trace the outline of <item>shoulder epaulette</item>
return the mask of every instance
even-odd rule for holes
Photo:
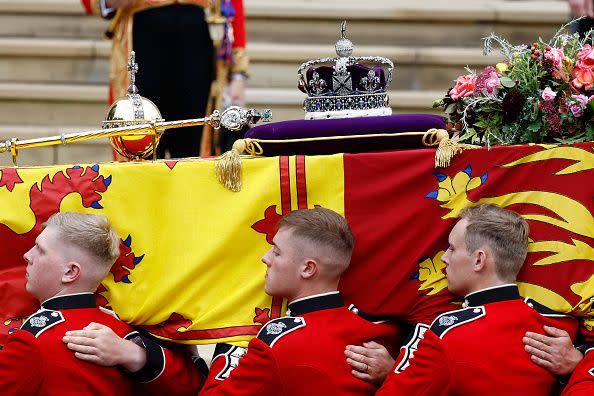
[[[430,326],[431,331],[441,338],[450,330],[461,325],[471,322],[485,316],[485,309],[482,305],[478,307],[470,307],[459,310],[447,312],[437,317]]]
[[[424,337],[426,331],[430,327],[427,325],[422,323],[418,323],[415,327],[410,333],[405,343],[401,348],[402,352],[402,358],[395,367],[393,371],[397,374],[400,373],[406,369],[410,365],[409,362],[414,356],[414,354],[418,348],[418,344]]]
[[[282,337],[298,329],[306,326],[304,318],[287,316],[282,318],[275,319],[270,321],[260,329],[257,338],[261,340],[271,347]]]
[[[240,360],[247,351],[247,348],[237,346],[224,343],[219,343],[216,347],[213,356],[212,361],[220,357],[225,359],[225,364],[223,368],[215,375],[215,379],[221,381],[229,377],[231,373],[239,363]]]
[[[528,297],[524,299],[524,301],[527,305],[535,310],[539,313],[544,316],[551,317],[567,317],[568,315],[561,313],[550,308],[542,304],[531,298]]]
[[[64,317],[60,311],[49,310],[47,309],[42,309],[33,314],[22,324],[21,329],[29,332],[37,337],[46,330],[56,325],[65,321]]]
[[[363,311],[357,307],[353,304],[351,304],[348,308],[350,311],[362,318],[370,322],[378,324],[383,323],[389,320],[387,317],[369,314]]]

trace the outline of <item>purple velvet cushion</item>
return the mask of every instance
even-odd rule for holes
[[[311,120],[294,120],[262,125],[250,129],[246,134],[245,138],[258,139],[264,156],[305,154],[303,155],[340,153],[353,153],[396,149],[403,148],[415,148],[422,147],[420,136],[398,135],[404,132],[424,132],[432,128],[445,129],[445,122],[443,117],[435,115],[421,114],[400,114],[388,116]],[[369,135],[371,134],[391,134],[384,137],[361,137],[346,139],[331,139],[338,136]],[[289,142],[281,141],[289,139],[305,139],[325,137],[330,139],[324,140]],[[265,142],[267,140],[280,140],[281,142]]]

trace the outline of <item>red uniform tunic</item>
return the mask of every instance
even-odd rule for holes
[[[578,324],[574,319],[551,312],[541,314],[536,310],[545,311],[546,307],[538,307],[536,302],[522,300],[515,285],[506,285],[473,293],[466,298],[467,308],[443,314],[436,318],[431,327],[418,325],[412,339],[403,347],[392,372],[376,395],[461,395],[499,396],[504,395],[548,395],[556,379],[551,373],[531,362],[530,357],[524,349],[522,339],[526,331],[543,333],[543,325],[549,325],[562,328],[575,338]]]
[[[204,396],[235,395],[239,396],[256,395],[260,396],[273,395],[372,395],[376,390],[375,386],[354,377],[346,361],[344,351],[347,344],[360,345],[364,342],[374,340],[387,346],[399,345],[399,329],[393,325],[374,323],[364,319],[343,306],[341,296],[337,292],[299,300],[289,305],[290,316],[270,321],[262,328],[257,337],[249,343],[248,351],[240,360],[241,351],[234,348],[227,353],[215,357],[207,382],[200,395]],[[228,379],[222,381],[238,362],[238,366],[231,373]]]
[[[43,303],[40,310],[31,316],[20,329],[9,335],[4,349],[0,353],[0,393],[4,395],[117,395],[128,395],[132,393],[131,382],[115,367],[103,367],[77,359],[72,351],[68,350],[62,339],[66,331],[80,329],[92,322],[101,323],[113,329],[122,338],[135,330],[115,317],[95,307],[95,299],[92,293],[55,297]]]
[[[72,395],[132,395],[135,389],[143,393],[149,389],[150,393],[175,395],[196,394],[202,382],[200,374],[182,355],[163,348],[145,337],[140,335],[132,328],[120,320],[110,311],[97,308],[95,304],[95,297],[93,293],[83,293],[54,297],[44,302],[39,311],[34,314],[23,324],[21,328],[10,335],[4,348],[0,353],[0,394],[21,396],[32,395],[48,396],[55,395],[65,396]],[[119,336],[127,338],[140,337],[147,350],[147,364],[144,369],[136,373],[126,375],[116,367],[104,367],[77,359],[61,340],[66,331],[82,329],[92,321],[108,326]],[[144,381],[144,384],[138,384],[135,380]]]
[[[570,379],[561,396],[590,396],[594,395],[594,348],[590,348],[587,352],[584,358],[575,369]]]

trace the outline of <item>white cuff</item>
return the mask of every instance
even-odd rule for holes
[[[106,6],[105,1],[106,0],[100,0],[100,4],[102,17],[106,17],[111,13],[115,11],[115,8],[109,7]]]

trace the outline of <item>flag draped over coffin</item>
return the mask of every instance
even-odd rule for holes
[[[320,205],[344,214],[355,232],[356,246],[352,264],[339,285],[347,301],[373,314],[396,316],[410,323],[431,321],[437,314],[457,307],[455,299],[448,292],[441,255],[447,247],[447,235],[463,207],[489,201],[520,212],[531,226],[529,254],[518,281],[521,292],[554,309],[572,313],[583,321],[585,334],[593,330],[592,309],[594,285],[594,142],[569,146],[520,146],[470,150],[457,156],[449,168],[435,170],[433,164],[435,151],[431,149],[345,155],[276,157],[243,160],[243,190],[237,193],[226,190],[216,181],[213,162],[199,160],[3,169],[0,179],[0,314],[2,335],[18,327],[24,318],[36,309],[36,303],[24,290],[25,263],[21,255],[31,246],[44,221],[57,210],[107,214],[121,237],[122,254],[98,290],[99,301],[112,307],[126,322],[142,326],[158,337],[187,343],[245,342],[255,335],[262,324],[283,314],[283,302],[263,294],[265,267],[259,259],[270,246],[277,221],[288,211]]]

